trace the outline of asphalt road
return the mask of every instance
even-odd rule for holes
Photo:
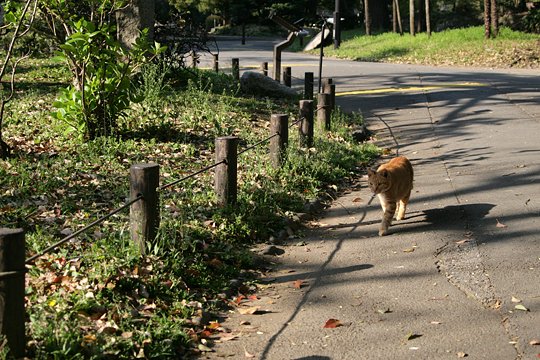
[[[233,332],[215,345],[215,352],[206,354],[206,358],[309,359],[453,359],[463,357],[474,359],[536,359],[540,353],[540,345],[534,345],[540,334],[540,71],[449,68],[344,61],[324,58],[323,77],[333,77],[337,92],[336,104],[344,110],[362,112],[379,145],[409,157],[415,170],[414,190],[406,219],[393,224],[389,237],[377,237],[381,212],[377,200],[370,201],[371,195],[363,177],[354,189],[337,200],[302,238],[290,240],[283,255],[273,259],[280,265],[260,294],[260,299],[244,303],[242,307],[259,306],[262,311],[254,315],[232,313],[224,325]],[[249,40],[243,47],[238,41],[220,42],[220,67],[226,67],[232,57],[238,57],[243,71],[255,68],[263,61],[272,62],[272,42]],[[317,57],[284,52],[282,66],[293,66],[293,85],[302,88],[304,71],[313,71],[317,82]],[[343,326],[324,328],[327,319],[336,319]],[[299,289],[292,285],[298,280],[302,282]]]

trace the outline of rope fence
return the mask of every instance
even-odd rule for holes
[[[163,185],[159,185],[159,165],[154,163],[146,164],[135,164],[130,167],[130,200],[103,216],[26,259],[25,236],[23,229],[14,229],[0,228],[0,299],[3,295],[4,301],[0,303],[0,323],[4,324],[1,335],[5,335],[12,353],[16,358],[24,357],[25,349],[25,326],[25,314],[24,303],[26,265],[32,265],[39,258],[57,249],[64,244],[126,209],[130,208],[129,221],[131,240],[139,245],[140,254],[145,255],[146,244],[155,240],[158,231],[160,220],[159,212],[160,192],[179,184],[200,174],[214,169],[214,187],[219,207],[235,206],[237,198],[237,157],[264,144],[269,142],[269,156],[271,165],[277,168],[283,165],[289,144],[289,130],[297,125],[299,137],[299,147],[313,147],[314,124],[313,73],[306,73],[304,100],[299,101],[299,117],[289,125],[289,114],[272,114],[270,118],[270,135],[263,139],[239,151],[236,149],[240,138],[233,136],[220,137],[215,140],[215,152],[216,158],[214,163],[179,179]],[[316,112],[319,129],[330,129],[330,114],[334,106],[329,101],[330,93],[318,94]],[[233,77],[238,81],[240,69],[238,59],[233,59]],[[215,53],[216,72],[218,57]],[[268,66],[266,62],[262,68],[267,70]]]

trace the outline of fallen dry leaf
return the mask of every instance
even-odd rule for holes
[[[455,243],[459,245],[466,243],[470,241],[469,239],[463,239],[465,240],[456,241]]]
[[[468,354],[464,352],[458,352],[457,355],[458,358],[464,358],[468,356]]]
[[[220,336],[219,340],[222,342],[224,342],[232,340],[238,338],[239,336],[238,334],[228,333],[222,333],[224,334],[220,334]]]
[[[295,289],[299,289],[304,285],[304,281],[302,280],[297,280],[293,282],[293,286]]]
[[[518,310],[524,311],[528,311],[530,310],[523,305],[519,304],[515,306],[515,309]]]
[[[422,336],[421,334],[416,334],[411,332],[407,334],[405,339],[408,341],[411,340],[418,338]]]
[[[511,301],[514,303],[520,303],[521,301],[521,299],[517,298],[513,296],[512,295]]]
[[[403,252],[408,253],[414,252],[415,248],[413,247],[405,249],[404,248]]]
[[[496,227],[499,228],[507,228],[507,225],[504,224],[498,221],[500,220],[496,219],[497,222]]]
[[[352,200],[353,203],[357,203],[362,202],[362,199],[359,197],[356,198]]]
[[[222,327],[220,323],[218,322],[210,322],[206,327],[209,329],[216,329],[216,330]]]
[[[245,358],[253,358],[256,356],[250,353],[245,349],[244,349],[245,351],[244,356],[245,354]]]
[[[339,320],[335,319],[328,319],[323,327],[324,328],[336,328],[342,326],[343,326]]]
[[[198,344],[198,349],[202,352],[212,352],[213,350],[207,346],[203,344]]]
[[[540,339],[534,339],[530,341],[529,344],[529,345],[533,346],[540,345]]]
[[[431,324],[438,325],[443,323],[439,321],[431,321]]]
[[[250,315],[254,314],[261,309],[260,308],[259,306],[253,306],[255,307],[243,308],[239,308],[238,311],[240,314],[245,315]]]

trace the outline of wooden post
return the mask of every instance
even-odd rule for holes
[[[330,104],[331,98],[330,100],[331,95],[327,93],[319,93],[317,99],[317,123],[320,128],[324,128],[326,130],[330,130],[331,123],[331,108]]]
[[[305,72],[304,81],[304,99],[309,100],[313,100],[314,75],[313,72]]]
[[[283,73],[283,77],[284,85],[290,87],[291,87],[292,83],[292,71],[291,67],[285,67]]]
[[[299,132],[300,146],[309,148],[313,146],[314,127],[314,123],[313,100],[300,100],[299,105],[300,110],[299,115],[301,120],[299,128]]]
[[[219,137],[215,141],[216,163],[223,161],[225,162],[217,166],[215,171],[214,180],[214,187],[217,198],[218,206],[223,207],[236,204],[237,198],[237,149],[239,138],[233,136]]]
[[[239,60],[238,58],[233,58],[232,61],[232,75],[234,80],[239,81],[240,77],[240,73]]]
[[[277,167],[281,166],[288,141],[288,114],[272,114],[270,121],[270,135],[278,134],[279,135],[270,139],[270,160],[272,165],[277,168]]]
[[[323,88],[323,93],[327,93],[330,94],[330,102],[329,104],[332,110],[336,109],[335,108],[335,84],[333,84],[333,80],[330,78],[324,83]]]
[[[264,62],[261,64],[261,68],[263,75],[268,76],[268,62]]]
[[[25,302],[24,298],[25,294],[25,237],[23,229],[14,229],[0,228],[0,333],[6,337],[10,351],[9,355],[16,359],[25,357]]]
[[[215,72],[219,72],[219,55],[217,54],[213,54],[213,68]]]
[[[157,190],[159,186],[159,165],[154,163],[146,164],[135,164],[130,167],[130,198],[133,199],[142,194],[143,198],[130,206],[130,231],[132,240],[138,244],[141,255],[146,254],[146,243],[154,241],[156,237],[160,222],[159,205],[159,195]]]
[[[197,68],[198,58],[198,57],[195,51],[192,50],[191,52],[192,68]]]

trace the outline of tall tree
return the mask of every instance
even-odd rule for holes
[[[430,9],[430,5],[429,0],[425,0],[425,8],[426,26],[426,31],[429,37],[430,35],[431,37],[431,22]]]
[[[491,10],[490,12],[491,4],[491,0],[484,0],[484,35],[487,40],[491,37]]]
[[[365,27],[366,35],[371,35],[371,18],[369,4],[369,0],[364,0],[364,5],[365,23]]]
[[[396,22],[400,30],[399,31],[400,35],[403,35],[403,31],[401,17],[400,11],[399,2],[398,0],[394,0],[392,1],[393,9],[393,16],[394,28],[394,32],[396,32],[395,27]]]
[[[409,0],[409,20],[410,34],[413,36],[415,36],[415,5],[414,1],[416,0]],[[485,0],[487,1],[489,0]]]
[[[498,12],[497,1],[495,0],[491,0],[490,6],[491,8],[491,24],[492,30],[491,34],[494,39],[498,34],[499,30],[498,21]]]

